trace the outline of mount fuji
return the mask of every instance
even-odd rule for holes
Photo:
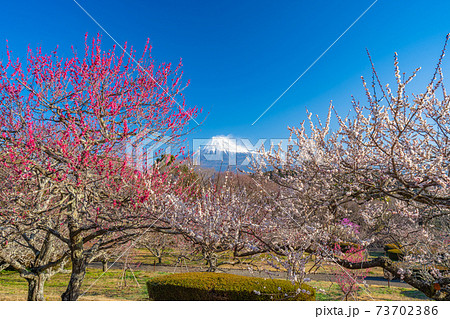
[[[201,145],[194,154],[194,163],[204,168],[211,168],[218,172],[230,170],[234,171],[238,169],[246,171],[248,168],[248,164],[251,162],[252,156],[255,152],[242,145],[238,144],[238,139],[227,136],[214,136],[205,144]]]

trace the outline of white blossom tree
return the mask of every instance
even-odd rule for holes
[[[441,63],[445,50],[445,46],[435,72],[424,92],[417,94],[408,94],[406,89],[417,73],[418,69],[409,77],[399,71],[397,55],[394,59],[396,90],[392,90],[389,85],[383,86],[373,66],[373,93],[363,80],[368,102],[364,105],[353,99],[354,116],[343,118],[336,114],[339,128],[332,133],[330,126],[332,107],[325,123],[314,124],[309,114],[310,132],[302,125],[298,128],[290,128],[293,146],[286,151],[263,151],[264,162],[254,167],[255,178],[259,180],[269,179],[281,186],[280,195],[273,200],[292,221],[279,226],[289,229],[293,223],[318,234],[311,239],[311,251],[325,259],[331,260],[349,269],[381,267],[436,300],[450,300],[449,255],[449,233],[450,173],[449,169],[450,141],[450,98],[444,87]],[[384,257],[358,263],[341,259],[326,248],[331,243],[345,239],[364,246],[376,239],[397,244],[404,260],[396,262]],[[345,217],[366,230],[358,234],[343,233],[340,223]],[[289,238],[284,238],[285,243],[290,243]]]

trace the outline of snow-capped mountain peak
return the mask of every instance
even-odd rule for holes
[[[232,138],[228,136],[213,136],[207,144],[203,146],[202,150],[207,153],[215,153],[219,152],[230,153],[251,153],[245,146],[237,144],[237,139]]]

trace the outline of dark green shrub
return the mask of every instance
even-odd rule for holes
[[[384,251],[387,252],[390,250],[395,249],[400,249],[400,247],[398,245],[394,244],[385,244],[384,247]]]
[[[205,272],[203,273],[185,273],[162,276],[150,279],[147,283],[148,292],[151,300],[164,301],[194,301],[243,300],[248,301],[253,300],[257,301],[272,300],[315,300],[315,289],[303,283],[300,289],[299,284],[293,285],[290,281],[278,279],[268,279],[227,274],[211,273]]]
[[[388,257],[393,261],[399,261],[403,260],[404,256],[404,254],[402,250],[398,249],[390,249],[392,250],[388,250],[387,253]]]

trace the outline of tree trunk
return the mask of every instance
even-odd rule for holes
[[[206,263],[208,266],[207,272],[214,272],[216,271],[218,266],[217,265],[217,258],[214,253],[210,253],[208,252],[204,254],[205,260],[206,258]]]
[[[63,301],[75,301],[79,298],[80,294],[81,286],[84,279],[86,273],[87,263],[87,259],[84,253],[84,244],[80,229],[77,221],[78,215],[76,211],[73,211],[72,214],[71,219],[69,222],[69,228],[70,246],[71,254],[72,270],[70,280],[66,290],[61,297]]]
[[[10,266],[8,263],[4,262],[0,262],[0,271],[4,271],[2,270],[7,269],[7,271]]]
[[[44,286],[46,279],[44,275],[40,274],[32,278],[31,279],[27,278],[28,284],[28,296],[27,300],[30,301],[43,301],[45,300],[44,295]]]
[[[108,261],[106,260],[102,260],[102,268],[103,272],[107,272],[108,268]]]
[[[153,249],[152,251],[149,247],[149,249],[154,256],[155,257],[158,259],[158,264],[162,264],[162,255],[163,249],[153,248]]]
[[[81,258],[72,258],[72,270],[70,280],[66,290],[61,297],[63,301],[76,301],[79,297],[81,293],[81,286],[85,276],[86,272],[86,263],[85,259],[81,256]]]
[[[440,301],[450,301],[450,278],[447,276],[443,276],[439,278],[434,278],[429,272],[425,270],[403,274],[403,276],[400,275],[400,266],[386,257],[379,257],[372,260],[361,262],[355,262],[355,263],[340,259],[334,259],[335,262],[348,269],[364,269],[376,267],[380,267],[392,274],[392,278],[402,278],[402,280],[425,294],[429,298]]]

